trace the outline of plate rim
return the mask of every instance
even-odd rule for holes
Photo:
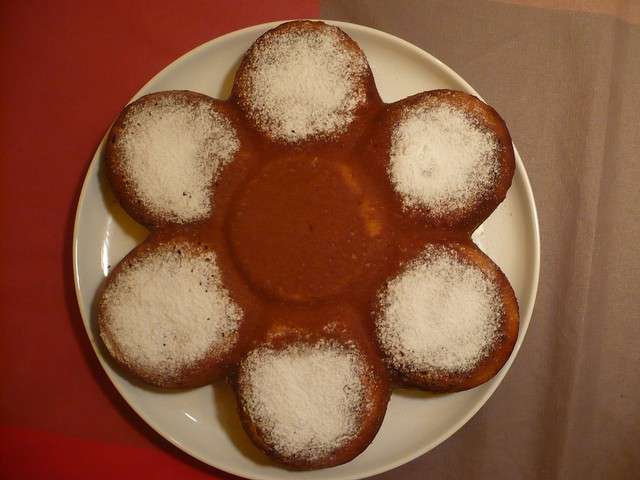
[[[423,455],[448,439],[471,419],[486,403],[501,384],[518,354],[531,322],[539,285],[541,249],[539,219],[535,200],[529,177],[518,151],[514,145],[516,171],[521,175],[533,230],[533,268],[528,279],[531,285],[526,299],[527,309],[520,313],[520,332],[512,353],[500,372],[494,377],[493,382],[471,409],[436,439],[414,450],[393,462],[358,473],[334,476],[334,480],[356,480],[385,472],[405,464]],[[88,339],[104,372],[115,389],[140,418],[158,434],[185,453],[209,466],[236,476],[258,480],[270,480],[275,477],[268,475],[251,475],[227,465],[223,466],[215,465],[183,444],[169,433],[162,429],[130,400],[127,393],[119,387],[106,365],[90,332],[91,315],[85,309],[81,299],[81,289],[78,262],[78,244],[79,222],[91,177],[96,174],[99,162],[98,153],[103,149],[110,127],[109,127],[97,147],[86,172],[76,206],[72,242],[72,254],[74,285],[76,299]],[[482,99],[477,91],[449,66],[428,52],[405,40],[389,33],[370,27],[354,23],[324,19],[305,19],[315,21],[321,21],[346,30],[359,31],[379,38],[411,51],[423,60],[435,64],[447,74],[464,86],[466,90]],[[144,94],[147,88],[170,69],[174,69],[215,42],[226,41],[254,32],[259,32],[295,19],[287,19],[258,24],[239,29],[211,39],[188,51],[164,67],[139,89],[127,104]]]

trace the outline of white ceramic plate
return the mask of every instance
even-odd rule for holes
[[[473,236],[486,253],[491,256],[507,275],[516,293],[521,308],[521,328],[513,355],[498,375],[488,383],[469,391],[454,394],[434,395],[412,391],[397,391],[393,394],[380,432],[365,452],[349,463],[334,468],[303,473],[286,471],[269,462],[250,442],[241,430],[231,391],[223,384],[177,393],[165,393],[146,389],[127,380],[106,361],[95,333],[94,297],[110,266],[114,265],[147,234],[145,230],[130,220],[115,201],[100,172],[104,140],[96,152],[85,179],[78,206],[74,232],[73,255],[77,297],[87,333],[100,362],[116,388],[136,412],[161,435],[186,452],[204,462],[227,472],[254,479],[358,479],[385,471],[405,463],[432,449],[455,432],[475,414],[499,385],[518,351],[528,327],[536,294],[539,270],[539,239],[537,215],[528,178],[520,157],[516,154],[517,167],[512,186],[505,201]],[[339,26],[358,42],[366,54],[373,70],[378,88],[384,100],[390,102],[424,90],[449,87],[478,95],[463,79],[441,62],[422,50],[394,36],[369,28],[348,23],[330,22]],[[277,22],[252,27],[225,35],[200,46],[169,65],[136,94],[135,98],[156,91],[176,89],[189,89],[220,98],[228,97],[235,70],[243,53],[260,34],[275,26]]]

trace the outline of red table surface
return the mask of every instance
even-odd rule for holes
[[[76,204],[84,176],[98,143],[123,105],[158,71],[184,53],[206,41],[236,29],[279,19],[319,16],[317,0],[249,1],[117,1],[101,2],[3,2],[0,8],[1,95],[0,222],[0,374],[0,478],[226,478],[230,477],[196,461],[169,444],[144,424],[119,396],[98,363],[86,337],[77,306],[73,282],[71,245]]]

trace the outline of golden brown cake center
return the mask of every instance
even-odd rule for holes
[[[384,220],[378,200],[367,183],[367,178],[352,166],[339,160],[299,154],[295,154],[271,161],[247,184],[240,196],[230,223],[229,231],[231,244],[238,263],[252,282],[259,288],[281,300],[305,301],[325,298],[339,293],[358,279],[375,258],[381,242],[377,241],[383,228]]]

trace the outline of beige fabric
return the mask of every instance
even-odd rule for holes
[[[407,39],[438,57],[467,79],[506,119],[532,181],[541,221],[542,267],[539,294],[531,327],[509,375],[490,401],[463,429],[438,448],[411,463],[379,477],[384,479],[453,478],[530,479],[639,478],[640,462],[640,28],[610,16],[591,13],[534,8],[506,3],[469,0],[461,1],[378,1],[322,2],[322,17],[368,25]]]
[[[640,24],[640,1],[636,0],[496,0],[505,3],[552,9],[580,12],[585,12],[610,15],[634,24]]]

